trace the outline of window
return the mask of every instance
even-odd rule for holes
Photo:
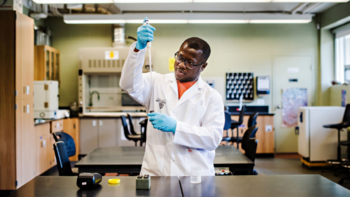
[[[342,83],[345,81],[349,81],[350,83],[350,33],[349,28],[342,28],[341,30],[336,32],[335,54],[336,56],[336,80]]]

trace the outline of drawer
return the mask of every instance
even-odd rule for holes
[[[63,125],[64,120],[54,120],[56,121],[52,121],[51,124],[51,132],[56,132],[63,131],[64,123]]]

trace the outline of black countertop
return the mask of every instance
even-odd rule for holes
[[[194,196],[209,197],[214,196],[247,197],[336,197],[340,197],[350,196],[350,191],[343,187],[319,175],[260,175],[256,176],[219,176],[211,177],[207,176],[201,177],[201,184],[190,184],[190,177],[180,177],[180,180],[184,196]]]
[[[59,197],[97,197],[99,196],[104,197],[123,196],[127,197],[146,196],[181,197],[182,195],[179,183],[178,177],[151,177],[151,190],[136,190],[136,177],[118,177],[104,176],[99,186],[92,190],[81,190],[76,185],[77,176],[38,176],[11,194],[9,197]],[[112,178],[116,178],[121,180],[119,184],[114,185],[108,184],[108,179]]]

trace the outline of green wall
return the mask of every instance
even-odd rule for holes
[[[78,76],[79,62],[78,49],[81,47],[112,47],[112,25],[68,25],[64,23],[62,18],[49,18],[45,20],[45,25],[51,29],[52,37],[52,46],[60,51],[60,87],[59,91],[60,95],[60,100],[59,105],[60,107],[65,106],[63,107],[69,106],[71,102],[78,101]]]
[[[162,24],[153,24],[156,28],[155,37],[152,47],[155,51],[152,59],[154,63],[154,70],[160,73],[168,73],[168,60],[179,48],[181,44],[186,38],[194,36],[201,37],[211,45],[212,53],[208,61],[208,66],[201,76],[224,77],[226,72],[254,72],[254,76],[263,75],[270,75],[272,80],[273,56],[286,55],[290,56],[299,55],[304,55],[311,56],[313,61],[312,65],[318,65],[317,57],[317,31],[313,22],[308,24],[213,24],[209,25],[201,24],[174,24],[170,25]],[[83,47],[110,47],[112,44],[112,29],[111,25],[71,25],[65,24],[61,18],[50,18],[45,20],[45,24],[52,30],[53,47],[61,50],[61,65],[60,72],[61,76],[60,97],[60,107],[69,106],[70,103],[78,100],[78,48]],[[133,24],[126,24],[125,29],[126,35],[136,37],[136,30],[139,25]],[[269,95],[263,97],[267,105],[272,106],[273,92]],[[313,85],[313,96],[317,77],[317,69],[315,69],[314,74],[310,81]],[[253,102],[251,104],[257,104]]]

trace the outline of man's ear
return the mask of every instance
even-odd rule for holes
[[[208,64],[209,63],[204,63],[201,67],[200,69],[202,73],[203,70],[204,72],[204,70]]]

